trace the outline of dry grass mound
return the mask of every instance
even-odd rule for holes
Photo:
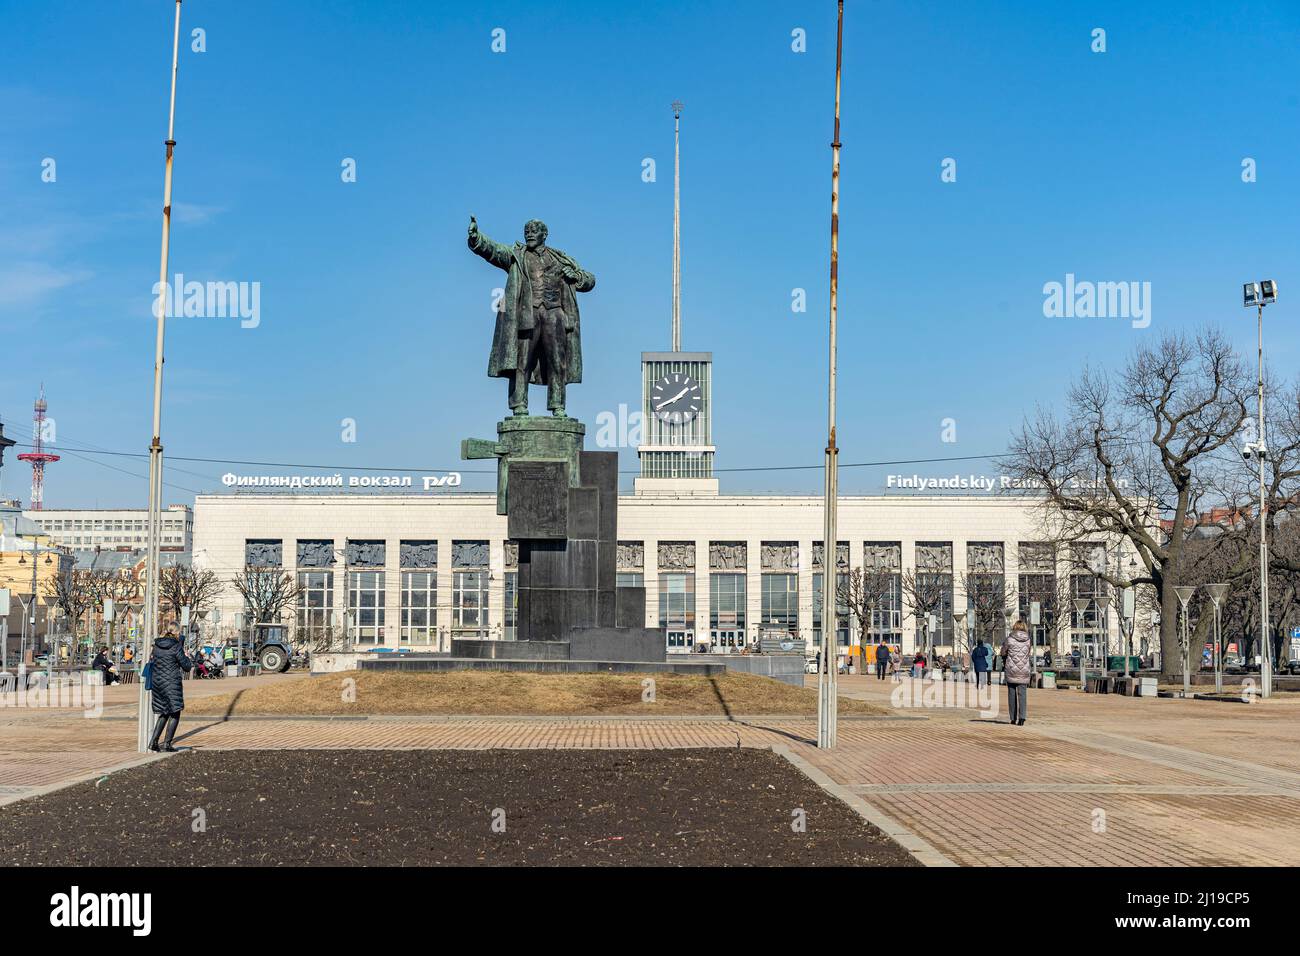
[[[477,671],[429,673],[352,671],[267,684],[231,694],[195,698],[186,709],[188,715],[300,715],[323,716],[398,715],[637,716],[674,715],[705,716],[816,715],[816,691],[753,675],[727,673],[713,677],[665,673],[559,674]],[[839,706],[841,715],[878,715],[888,712],[881,707],[842,697]],[[653,700],[644,700],[646,679],[653,679]]]

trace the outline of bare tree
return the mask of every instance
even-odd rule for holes
[[[60,610],[69,623],[74,644],[70,652],[70,664],[77,664],[77,639],[82,627],[84,615],[93,607],[97,591],[92,572],[86,569],[67,568],[46,582],[46,595]]]
[[[243,599],[249,624],[268,623],[279,623],[285,611],[296,606],[301,591],[293,575],[276,567],[247,567],[231,580]]]
[[[890,606],[894,594],[895,576],[892,572],[857,567],[840,576],[837,586],[837,604],[841,607],[847,607],[856,622],[858,631],[865,646],[871,632],[875,613]]]
[[[913,617],[918,631],[922,628],[928,614],[943,615],[952,584],[952,574],[947,572],[919,571],[910,567],[901,573],[901,588],[908,616]],[[935,635],[928,633],[928,643],[933,647]]]
[[[1014,436],[1001,468],[1025,487],[1044,494],[1042,514],[1048,536],[1057,541],[1085,541],[1101,536],[1121,538],[1136,555],[1141,568],[1131,576],[1121,567],[1106,568],[1099,573],[1113,588],[1149,583],[1155,590],[1161,610],[1162,671],[1167,677],[1182,669],[1177,626],[1178,603],[1174,588],[1187,572],[1186,540],[1222,473],[1240,460],[1234,443],[1247,417],[1252,381],[1243,363],[1219,331],[1205,330],[1193,338],[1169,332],[1155,342],[1138,348],[1121,371],[1112,375],[1087,368],[1068,390],[1068,412],[1060,419],[1041,409]]]
[[[193,617],[211,608],[220,594],[223,585],[215,572],[186,565],[177,565],[161,569],[159,579],[160,611],[170,614],[173,620],[179,622],[182,608],[188,606]]]
[[[967,571],[961,575],[962,586],[973,616],[973,628],[976,638],[982,637],[993,647],[1000,647],[1007,611],[1016,612],[1015,590],[1009,586],[1005,574]],[[965,649],[965,635],[959,635],[963,646],[959,651]]]

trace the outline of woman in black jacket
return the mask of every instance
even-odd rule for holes
[[[192,662],[185,654],[179,641],[170,632],[155,641],[150,661],[151,669],[152,710],[158,717],[149,747],[152,751],[176,752],[176,748],[172,744],[184,706],[182,682],[183,673],[192,670]],[[160,748],[159,742],[165,726],[166,735]]]
[[[92,664],[92,668],[101,671],[103,682],[103,686],[107,687],[120,678],[113,671],[114,665],[108,655],[108,648],[105,646],[100,649]]]

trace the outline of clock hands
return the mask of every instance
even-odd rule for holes
[[[689,391],[689,386],[684,388],[671,398],[655,406],[656,411],[663,409],[666,406],[675,402],[683,396]]]

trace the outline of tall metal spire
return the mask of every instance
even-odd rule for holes
[[[680,101],[675,101],[671,104],[674,115],[675,149],[674,176],[673,263],[672,290],[672,351],[677,352],[681,350],[681,275],[680,216],[680,117],[683,105]]]

